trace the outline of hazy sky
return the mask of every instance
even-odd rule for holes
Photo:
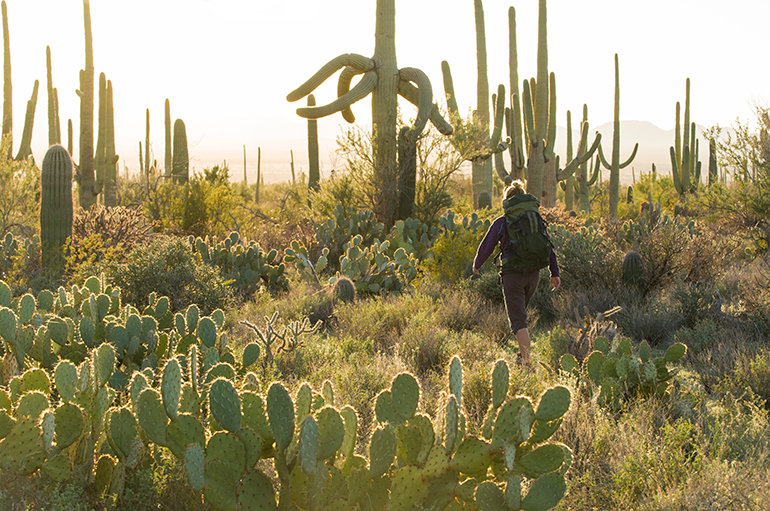
[[[263,166],[284,164],[288,175],[289,150],[294,149],[297,168],[307,168],[306,122],[294,113],[304,102],[288,103],[284,97],[332,58],[343,53],[374,54],[375,0],[91,0],[95,69],[113,82],[117,151],[131,172],[138,167],[139,142],[145,139],[145,109],[150,108],[152,151],[161,163],[164,155],[163,101],[170,99],[172,120],[182,118],[186,124],[193,167],[200,169],[226,159],[236,177],[243,176],[243,148],[246,144],[250,182],[256,172],[256,147],[262,147]],[[592,127],[613,120],[614,53],[620,54],[621,120],[646,120],[666,130],[674,127],[676,101],[684,102],[686,77],[692,80],[692,120],[703,126],[732,124],[737,117],[749,121],[753,104],[767,104],[770,94],[770,66],[766,66],[766,20],[770,18],[770,3],[765,0],[646,0],[549,0],[548,5],[549,69],[556,74],[559,125],[565,125],[567,108],[577,117],[587,102]],[[65,145],[67,119],[73,119],[77,141],[79,119],[78,74],[85,62],[82,0],[8,0],[14,108],[14,152],[21,138],[25,110],[35,79],[41,80],[32,148],[39,162],[48,146],[45,47],[51,46],[54,86],[59,89],[60,115]],[[399,67],[420,67],[431,79],[435,97],[443,98],[441,60],[450,62],[460,109],[466,112],[476,104],[476,50],[473,0],[396,0],[396,47]],[[508,89],[508,7],[516,8],[520,79],[536,74],[537,0],[484,0],[490,91],[503,82]],[[319,122],[323,169],[331,169],[342,117],[338,113]],[[320,105],[336,98],[336,75],[314,93]],[[370,123],[371,99],[367,98],[352,107],[361,125]]]

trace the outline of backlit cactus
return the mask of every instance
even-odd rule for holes
[[[643,265],[643,261],[640,253],[634,250],[627,252],[623,259],[622,268],[622,279],[625,287],[637,289],[641,288],[644,269]]]
[[[189,157],[187,137],[185,124],[181,119],[177,119],[174,123],[173,134],[173,144],[172,167],[171,173],[174,183],[178,185],[187,183],[189,180]]]
[[[399,94],[419,107],[413,131],[417,137],[421,133],[429,119],[444,134],[451,134],[452,128],[440,115],[432,99],[432,90],[429,79],[422,71],[412,68],[398,69],[396,62],[395,35],[395,0],[378,0],[376,5],[375,40],[374,55],[370,58],[355,54],[343,54],[326,64],[304,84],[287,95],[287,100],[291,102],[299,100],[311,93],[330,76],[338,70],[344,69],[339,79],[337,100],[325,106],[301,108],[297,110],[298,115],[307,118],[319,118],[341,111],[346,120],[353,122],[354,118],[350,109],[352,104],[372,93],[372,103],[374,186],[381,194],[380,203],[385,205],[380,218],[389,225],[394,219],[397,203],[397,191],[393,184],[397,178],[397,103]],[[349,88],[351,78],[359,73],[364,75],[353,88]]]
[[[618,54],[615,54],[615,90],[613,132],[613,140],[611,162],[607,161],[603,153],[601,146],[599,146],[599,157],[604,167],[610,170],[609,207],[609,218],[616,219],[618,215],[618,211],[620,192],[620,170],[626,167],[632,162],[636,155],[638,148],[638,143],[636,143],[632,152],[628,159],[624,162],[620,164],[620,113],[619,115],[620,96]]]
[[[72,236],[73,209],[72,192],[72,181],[73,165],[69,153],[60,145],[53,145],[48,150],[43,160],[41,171],[41,209],[40,213],[41,231],[41,241],[43,249],[44,260],[54,264],[62,255],[62,250],[67,239]]]
[[[672,166],[672,176],[675,188],[680,195],[694,193],[701,178],[701,163],[698,158],[699,144],[697,137],[696,124],[690,121],[690,78],[686,79],[686,93],[684,118],[680,133],[680,102],[676,103],[675,145],[670,147],[670,155]]]

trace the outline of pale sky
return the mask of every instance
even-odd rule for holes
[[[374,49],[375,0],[91,0],[95,77],[102,71],[113,82],[117,153],[132,173],[138,166],[139,141],[145,140],[145,109],[150,108],[152,151],[162,164],[164,149],[164,100],[170,99],[172,121],[181,117],[186,124],[193,168],[200,169],[226,160],[237,180],[243,176],[243,144],[247,149],[249,181],[256,175],[256,147],[261,146],[263,166],[289,166],[289,149],[294,151],[297,168],[307,169],[306,121],[294,113],[305,102],[288,103],[285,96],[331,59],[344,52],[371,56]],[[663,129],[673,129],[676,101],[685,102],[685,79],[690,76],[692,120],[703,126],[732,124],[736,118],[751,120],[753,105],[770,101],[770,66],[765,65],[767,20],[770,16],[770,3],[765,0],[633,0],[549,0],[548,5],[549,70],[556,72],[559,125],[565,125],[567,108],[578,118],[586,102],[592,127],[613,120],[614,53],[620,54],[621,120],[647,120]],[[54,86],[58,88],[63,141],[66,146],[66,119],[74,121],[76,149],[79,119],[78,74],[85,64],[82,0],[7,0],[10,31],[14,118],[14,153],[21,139],[25,110],[35,79],[41,80],[32,146],[36,158],[40,162],[48,145],[45,46],[51,46]],[[435,98],[443,103],[441,60],[450,62],[459,106],[464,113],[476,105],[476,50],[473,0],[396,0],[396,48],[399,67],[418,67],[430,76]],[[536,74],[537,0],[484,0],[490,92],[503,82],[508,90],[508,7],[516,8],[520,80]],[[322,169],[331,170],[342,117],[338,113],[319,121]],[[336,98],[336,75],[314,93],[320,105]],[[371,102],[368,97],[352,107],[361,125],[369,126]]]

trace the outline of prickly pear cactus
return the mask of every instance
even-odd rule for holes
[[[607,339],[601,337],[596,340],[596,349],[583,362],[582,367],[572,355],[563,355],[560,361],[562,369],[577,376],[580,381],[598,394],[598,403],[611,410],[618,411],[623,403],[637,395],[665,397],[669,391],[670,384],[678,372],[678,369],[669,369],[667,364],[677,362],[687,354],[687,346],[681,343],[672,344],[662,356],[653,357],[652,351],[648,343],[644,340],[635,351],[629,339],[622,338],[611,346]]]

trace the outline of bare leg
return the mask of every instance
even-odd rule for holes
[[[527,365],[531,364],[530,347],[530,339],[527,327],[517,330],[516,335],[519,347],[519,352],[521,355],[521,360],[522,364]]]

